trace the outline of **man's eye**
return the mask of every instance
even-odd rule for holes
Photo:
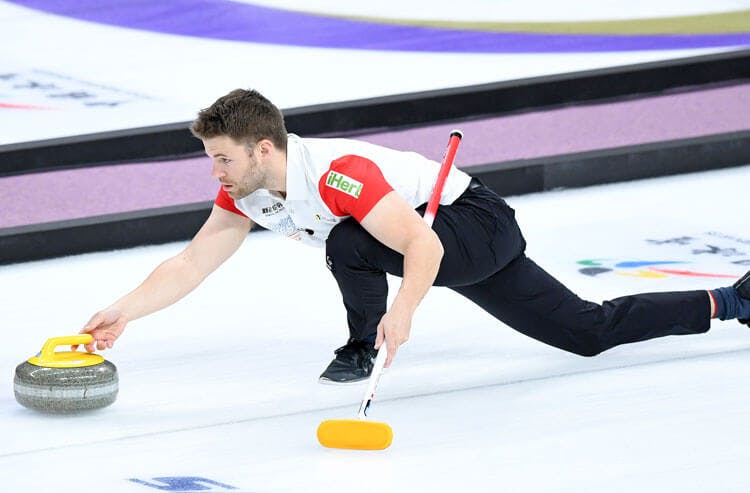
[[[222,158],[221,160],[223,164],[230,164],[231,162],[231,160],[227,158]]]

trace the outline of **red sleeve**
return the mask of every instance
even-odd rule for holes
[[[234,200],[230,197],[228,195],[224,189],[220,188],[215,200],[215,204],[225,210],[235,213],[244,217],[248,217],[235,206]]]
[[[374,162],[361,156],[351,155],[346,155],[331,162],[330,169],[319,179],[319,192],[324,202],[335,216],[341,216],[351,215],[358,221],[362,220],[383,197],[393,189],[385,179],[381,171]]]

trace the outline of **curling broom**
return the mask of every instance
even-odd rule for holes
[[[385,342],[378,351],[372,373],[369,379],[367,388],[357,414],[357,419],[346,419],[326,420],[321,423],[317,430],[317,436],[321,445],[330,448],[365,450],[381,450],[387,448],[392,443],[393,431],[387,423],[370,421],[366,421],[366,413],[374,397],[376,388],[382,374],[387,354]],[[463,135],[460,130],[452,130],[445,156],[423,217],[428,226],[432,226],[442,193],[445,182],[452,166],[457,149]]]

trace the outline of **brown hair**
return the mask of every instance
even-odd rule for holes
[[[254,90],[236,89],[216,100],[211,106],[200,111],[197,118],[190,127],[192,134],[198,138],[205,139],[220,136],[228,136],[238,143],[252,144],[262,139],[271,140],[277,148],[285,152],[287,143],[287,133],[281,111],[260,93]]]

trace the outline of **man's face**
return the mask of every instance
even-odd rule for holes
[[[233,199],[240,199],[263,187],[265,182],[266,173],[261,164],[255,143],[249,146],[245,144],[239,144],[227,136],[219,136],[203,140],[206,153],[213,160],[212,176],[218,179],[226,193]]]

